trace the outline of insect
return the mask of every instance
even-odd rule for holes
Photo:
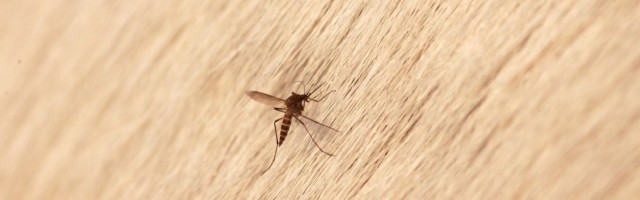
[[[263,174],[270,169],[276,159],[278,147],[282,145],[288,133],[292,119],[296,120],[301,124],[302,124],[309,136],[317,148],[323,153],[329,156],[333,156],[334,154],[326,152],[320,147],[312,136],[306,124],[301,118],[309,123],[313,123],[329,129],[336,132],[341,133],[336,129],[328,126],[314,120],[302,114],[304,110],[306,103],[311,101],[315,102],[319,102],[336,90],[331,91],[325,95],[318,99],[311,96],[323,85],[323,83],[309,92],[306,92],[306,87],[303,82],[299,82],[303,84],[304,90],[303,94],[298,94],[294,92],[285,100],[271,95],[256,91],[248,91],[244,92],[252,99],[263,104],[274,106],[274,110],[284,113],[284,116],[275,120],[273,124],[274,126],[274,133],[276,137],[276,146],[273,158],[269,166],[261,173]],[[278,135],[276,123],[282,120],[279,138]]]

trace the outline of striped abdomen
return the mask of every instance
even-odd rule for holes
[[[280,146],[282,144],[286,137],[288,133],[291,123],[292,115],[288,113],[285,113],[281,127],[280,137],[278,141],[278,146]]]

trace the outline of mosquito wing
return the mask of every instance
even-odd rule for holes
[[[334,128],[319,122],[306,116],[302,115],[298,115],[301,119],[303,121],[307,124],[312,126],[316,126],[323,127],[329,129],[338,133],[342,133],[340,131]]]
[[[252,99],[258,102],[268,105],[273,106],[277,106],[284,105],[284,100],[280,98],[276,97],[263,93],[256,91],[246,91],[245,93]]]

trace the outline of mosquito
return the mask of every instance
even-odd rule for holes
[[[261,173],[263,174],[270,169],[276,159],[278,147],[282,145],[288,133],[292,119],[296,120],[301,124],[302,124],[309,136],[317,148],[323,153],[329,156],[334,156],[334,154],[327,152],[320,147],[313,137],[307,126],[300,118],[302,118],[316,124],[327,128],[333,131],[340,133],[341,132],[336,129],[321,123],[302,114],[303,111],[307,102],[319,102],[325,99],[331,93],[335,92],[335,90],[331,91],[325,95],[318,99],[311,96],[325,83],[321,84],[317,87],[309,92],[306,92],[306,87],[301,81],[304,90],[303,94],[298,94],[294,92],[285,100],[271,95],[256,91],[246,91],[245,93],[252,99],[256,101],[267,105],[274,106],[274,110],[284,113],[284,117],[276,119],[273,123],[276,142],[276,147],[272,161],[268,167]],[[282,119],[280,134],[278,138],[277,128],[276,124]]]

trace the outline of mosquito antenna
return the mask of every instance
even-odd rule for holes
[[[303,94],[306,93],[306,84],[305,86],[304,82],[300,81],[296,81],[293,83],[298,83],[302,84],[303,88]]]
[[[315,89],[315,85],[316,87],[317,83],[312,83],[309,88],[311,91],[314,87]]]

